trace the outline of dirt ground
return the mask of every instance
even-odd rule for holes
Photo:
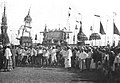
[[[120,82],[108,80],[106,78],[101,71],[96,70],[88,71],[86,70],[81,72],[77,69],[71,69],[70,71],[66,70],[63,68],[45,68],[29,67],[16,67],[15,69],[9,72],[3,72],[3,70],[0,71],[0,83],[120,83]]]

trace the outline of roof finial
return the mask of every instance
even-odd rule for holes
[[[31,7],[30,7],[28,13],[29,16],[30,12]]]
[[[4,4],[4,17],[5,15],[5,9],[6,11],[5,2]]]
[[[2,18],[2,25],[7,25],[7,21],[6,14],[6,10],[5,1],[4,4],[4,10]]]
[[[31,8],[30,6],[28,13],[28,14],[24,19],[25,22],[27,23],[31,23],[32,19],[30,15],[30,8]]]

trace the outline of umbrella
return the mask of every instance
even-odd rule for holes
[[[87,36],[82,32],[80,33],[78,33],[77,38],[79,41],[83,41],[88,40]]]
[[[97,33],[92,33],[89,38],[89,40],[96,40],[101,39],[100,35]]]

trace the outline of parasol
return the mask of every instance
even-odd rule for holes
[[[92,33],[89,38],[89,40],[95,40],[95,46],[96,44],[96,40],[97,40],[101,39],[100,35],[97,33]]]
[[[84,41],[88,40],[87,36],[82,32],[80,33],[78,33],[77,38],[79,41]]]
[[[100,35],[97,33],[92,33],[89,38],[89,40],[97,40],[101,39]]]

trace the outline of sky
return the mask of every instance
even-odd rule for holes
[[[32,22],[31,24],[32,28],[31,33],[34,40],[35,34],[39,35],[38,36],[38,40],[36,41],[42,43],[42,34],[39,33],[43,31],[44,31],[45,25],[46,24],[48,29],[57,29],[60,27],[61,29],[65,27],[68,29],[68,10],[70,13],[71,15],[69,19],[70,29],[73,33],[71,34],[71,38],[70,42],[72,42],[72,37],[75,33],[75,25],[77,25],[79,29],[80,26],[77,22],[76,24],[76,20],[80,21],[82,17],[82,25],[83,31],[86,35],[88,38],[91,33],[92,33],[90,30],[90,26],[93,26],[93,32],[95,32],[99,33],[99,28],[100,28],[99,24],[100,20],[101,20],[104,29],[106,33],[106,36],[104,34],[104,36],[100,34],[102,39],[101,39],[100,43],[104,44],[105,42],[105,37],[106,37],[106,41],[109,40],[112,45],[113,33],[113,12],[116,12],[117,15],[115,17],[114,15],[115,23],[120,32],[120,15],[119,0],[1,0],[0,3],[0,17],[2,18],[3,9],[4,7],[4,2],[6,5],[7,20],[8,26],[8,32],[10,39],[11,42],[13,43],[17,43],[19,42],[15,39],[16,37],[17,32],[21,25],[24,25],[24,18],[27,14],[30,7],[30,15],[32,18]],[[114,35],[115,39],[117,40],[120,38],[116,35]],[[100,18],[96,17],[93,15],[99,15],[102,17]],[[72,9],[70,10],[69,10],[69,6]],[[81,15],[78,15],[78,13],[81,13]],[[107,21],[108,18],[108,23]]]

